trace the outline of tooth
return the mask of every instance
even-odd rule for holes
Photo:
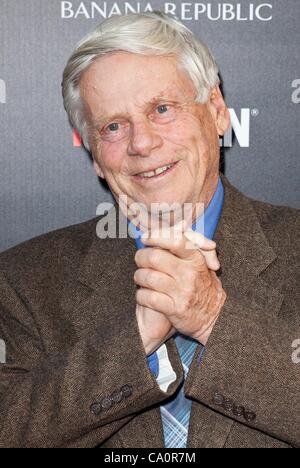
[[[150,172],[142,174],[143,177],[149,178],[155,176],[155,172],[153,171],[151,172]]]
[[[160,168],[156,170],[156,174],[159,175],[164,172],[168,169],[168,166],[167,166]]]
[[[151,178],[157,175],[159,175],[166,171],[172,167],[173,167],[173,164],[170,164],[170,165],[159,168],[157,170],[145,173],[142,173],[141,176],[145,178]]]

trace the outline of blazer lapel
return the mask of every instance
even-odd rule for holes
[[[225,198],[222,214],[215,237],[221,269],[218,275],[228,296],[233,294],[237,297],[246,298],[248,303],[255,307],[260,314],[268,310],[270,316],[279,312],[284,297],[277,288],[263,279],[263,272],[274,263],[277,257],[269,243],[263,231],[251,201],[231,185],[223,175],[222,180],[225,190]],[[232,420],[216,413],[198,402],[193,402],[189,433],[188,447],[223,447],[233,424]],[[195,365],[193,371],[199,367]]]
[[[136,287],[133,281],[133,276],[136,269],[134,260],[135,252],[135,247],[133,239],[120,239],[116,238],[98,239],[96,232],[96,220],[95,229],[89,250],[82,262],[75,278],[66,284],[62,296],[61,305],[75,325],[79,334],[102,323],[109,329],[113,327],[116,320],[129,320],[135,317],[135,299]],[[124,310],[129,311],[125,317]]]
[[[222,215],[215,237],[220,261],[222,267],[219,275],[225,290],[229,292],[233,291],[241,295],[245,295],[257,304],[260,308],[270,307],[275,314],[281,306],[282,298],[280,291],[277,290],[276,285],[265,282],[262,273],[275,262],[277,256],[267,240],[253,206],[253,202],[232,186],[224,176],[221,177],[225,188],[225,198]]]

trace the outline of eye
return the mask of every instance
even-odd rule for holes
[[[128,130],[130,129],[130,125],[129,123],[125,121],[119,121],[121,122],[116,121],[118,122],[113,122],[108,124],[100,130],[100,135],[103,141],[116,142],[121,140],[127,136],[128,134]]]
[[[117,123],[113,123],[111,124],[106,128],[110,131],[113,132],[115,132],[119,130],[119,124]]]
[[[169,108],[169,106],[165,104],[166,105],[161,105],[157,107],[157,110],[159,114],[163,114],[167,112],[168,112]]]

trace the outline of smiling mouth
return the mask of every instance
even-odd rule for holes
[[[167,172],[173,168],[177,163],[176,161],[176,163],[172,163],[168,165],[163,166],[151,171],[139,173],[134,176],[140,178],[145,179],[151,179],[159,176]]]

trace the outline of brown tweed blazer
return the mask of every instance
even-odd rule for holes
[[[149,369],[138,330],[135,314],[135,286],[133,282],[135,243],[132,239],[99,240],[96,235],[97,219],[39,237],[0,255],[0,338],[6,342],[7,363],[0,366],[0,447],[134,447],[163,448],[163,435],[159,404],[175,393],[183,380],[183,371],[173,338],[167,344],[170,359],[178,377],[165,394],[161,391]],[[300,335],[299,266],[299,211],[287,208],[277,207],[251,200],[240,193],[223,177],[225,188],[225,204],[216,237],[222,269],[220,276],[228,298],[210,339],[202,363],[198,363],[200,345],[185,385],[185,392],[193,401],[188,447],[197,447],[300,447],[300,365],[292,362],[292,344]]]

